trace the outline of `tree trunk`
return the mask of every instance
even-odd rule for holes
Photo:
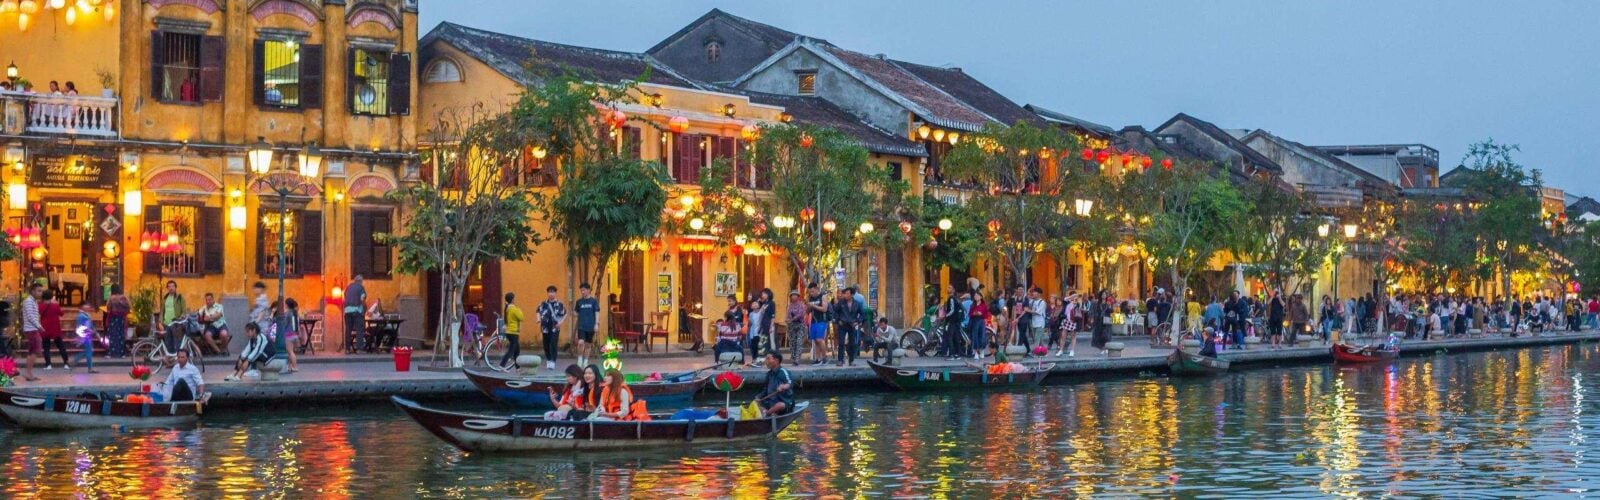
[[[1172,308],[1173,311],[1169,336],[1174,346],[1181,346],[1181,338],[1180,327],[1187,305],[1186,295],[1187,287],[1186,280],[1181,280],[1176,265],[1170,271],[1170,277],[1171,277],[1175,293]]]

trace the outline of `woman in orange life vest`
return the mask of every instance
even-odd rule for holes
[[[596,406],[590,418],[594,420],[631,420],[630,415],[634,402],[631,391],[625,384],[625,378],[621,372],[615,369],[606,370],[603,387],[599,390],[600,396]]]
[[[556,410],[545,413],[545,420],[564,420],[574,413],[585,414],[593,408],[590,395],[595,387],[594,377],[588,371],[581,368],[574,363],[566,368],[567,384],[562,393],[558,395],[553,388],[549,390],[551,401]]]

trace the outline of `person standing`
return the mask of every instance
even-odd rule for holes
[[[291,298],[285,298],[281,302],[276,320],[278,334],[275,341],[280,352],[285,353],[288,361],[288,373],[298,372],[296,349],[298,342],[300,319],[297,300]]]
[[[517,358],[520,357],[520,328],[524,318],[523,312],[514,303],[515,293],[505,293],[504,298],[504,304],[501,320],[501,332],[505,337],[508,345],[506,352],[500,361],[501,366],[510,366],[514,368],[521,368],[516,363]]]
[[[106,333],[108,344],[108,355],[113,358],[120,358],[126,355],[126,342],[127,318],[131,310],[131,303],[128,297],[124,294],[120,285],[111,285],[110,294],[106,304]]]
[[[1043,296],[1043,289],[1034,286],[1030,291],[1026,304],[1026,313],[1028,320],[1027,328],[1029,333],[1028,351],[1027,356],[1034,357],[1034,351],[1041,347],[1048,349],[1047,337],[1048,311],[1048,306]]]
[[[1110,340],[1109,328],[1110,300],[1106,291],[1102,290],[1098,296],[1089,301],[1089,305],[1087,313],[1087,320],[1092,326],[1091,345],[1100,351],[1100,356],[1107,356],[1106,347]]]
[[[182,296],[178,291],[178,286],[176,282],[169,280],[166,284],[166,290],[162,298],[161,304],[160,323],[158,330],[178,320],[187,310]],[[172,349],[176,350],[175,345]]]
[[[547,301],[541,302],[536,311],[541,330],[542,342],[547,369],[555,370],[560,330],[567,313],[565,305],[557,297],[557,287],[551,284],[547,289]],[[584,366],[580,362],[578,366]]]
[[[960,298],[956,292],[955,287],[952,285],[946,288],[946,297],[938,309],[938,317],[939,335],[944,339],[939,350],[935,355],[948,358],[954,358],[956,352],[954,347],[963,330],[961,330],[967,322],[967,317],[961,306]]]
[[[95,335],[92,314],[94,308],[90,303],[84,302],[81,306],[76,318],[75,330],[81,340],[81,350],[79,355],[73,359],[81,360],[88,373],[98,373],[93,367],[93,358]]]
[[[22,333],[26,351],[24,377],[25,381],[38,381],[33,372],[34,358],[39,355],[42,348],[42,326],[38,300],[41,295],[43,286],[37,283],[29,285],[27,297],[23,300],[22,311]]]
[[[795,366],[799,365],[800,349],[804,342],[807,329],[806,324],[806,305],[798,291],[791,290],[789,294],[789,303],[786,309],[786,326],[791,362]]]
[[[828,313],[828,303],[818,283],[813,282],[808,285],[807,315],[808,333],[811,346],[812,365],[821,365],[826,363],[826,355],[823,349],[823,343],[827,336],[829,320]]]
[[[836,334],[837,348],[837,354],[836,365],[843,366],[853,364],[859,353],[859,330],[862,312],[860,307],[851,294],[847,289],[839,289],[834,302],[830,305],[829,314],[833,321]]]
[[[250,320],[257,325],[258,331],[263,332],[269,332],[272,325],[272,312],[270,304],[270,300],[267,296],[266,287],[265,283],[258,281],[251,286],[255,294],[254,304],[250,316]]]
[[[580,298],[574,302],[573,309],[577,317],[574,351],[580,366],[588,366],[598,322],[598,314],[601,309],[599,301],[593,294],[590,284],[586,283],[580,283]]]
[[[1289,319],[1291,324],[1291,328],[1287,335],[1287,342],[1290,347],[1296,346],[1298,340],[1297,335],[1305,331],[1310,321],[1310,312],[1301,294],[1296,293],[1292,295],[1289,313]]]
[[[345,302],[342,310],[345,338],[345,347],[347,352],[351,352],[357,344],[355,340],[364,336],[365,330],[365,321],[363,314],[366,306],[367,296],[362,275],[356,275],[344,293]]]
[[[967,319],[963,326],[966,333],[964,351],[957,351],[957,356],[969,354],[976,360],[986,356],[989,345],[989,341],[986,329],[992,317],[992,313],[982,294],[980,285],[977,291],[972,292],[970,299],[963,299],[960,303],[963,309],[963,314]]]
[[[773,330],[775,308],[771,289],[763,289],[757,294],[757,298],[751,303],[749,318],[748,346],[750,353],[749,359],[753,361],[759,358],[765,351],[776,349],[772,334]]]
[[[1282,348],[1282,343],[1284,323],[1286,312],[1286,307],[1280,291],[1275,289],[1272,293],[1268,306],[1267,321],[1268,332],[1271,338],[1270,342],[1274,349]]]
[[[70,370],[67,353],[64,345],[61,318],[63,314],[62,308],[53,291],[47,290],[42,293],[43,302],[39,305],[42,327],[43,355],[45,363],[45,370],[52,370],[52,357],[50,352],[53,345],[60,355],[64,369]]]

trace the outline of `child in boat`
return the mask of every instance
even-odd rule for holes
[[[552,387],[549,391],[552,404],[556,409],[550,412],[546,412],[544,416],[546,420],[565,420],[573,410],[583,410],[587,385],[584,381],[584,370],[575,364],[571,364],[565,369],[567,383],[563,392],[559,396]]]
[[[1203,332],[1202,346],[1199,352],[1200,356],[1211,357],[1216,357],[1216,346],[1215,333],[1213,327],[1206,327]]]

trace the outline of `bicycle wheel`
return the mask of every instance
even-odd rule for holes
[[[929,341],[927,336],[919,329],[911,329],[904,332],[899,339],[899,348],[909,351],[918,353],[919,356],[925,357],[928,350]]]
[[[491,369],[502,372],[507,371],[515,364],[515,360],[508,360],[503,365],[501,362],[505,355],[509,347],[509,342],[505,337],[499,336],[495,336],[489,340],[483,351],[483,360]]]
[[[200,346],[190,341],[185,347],[189,354],[191,362],[199,368],[202,373],[205,371],[204,359],[201,353]]]
[[[137,364],[147,364],[151,363],[151,355],[159,348],[158,343],[147,338],[139,341],[135,343],[130,352],[131,352],[133,362]]]

